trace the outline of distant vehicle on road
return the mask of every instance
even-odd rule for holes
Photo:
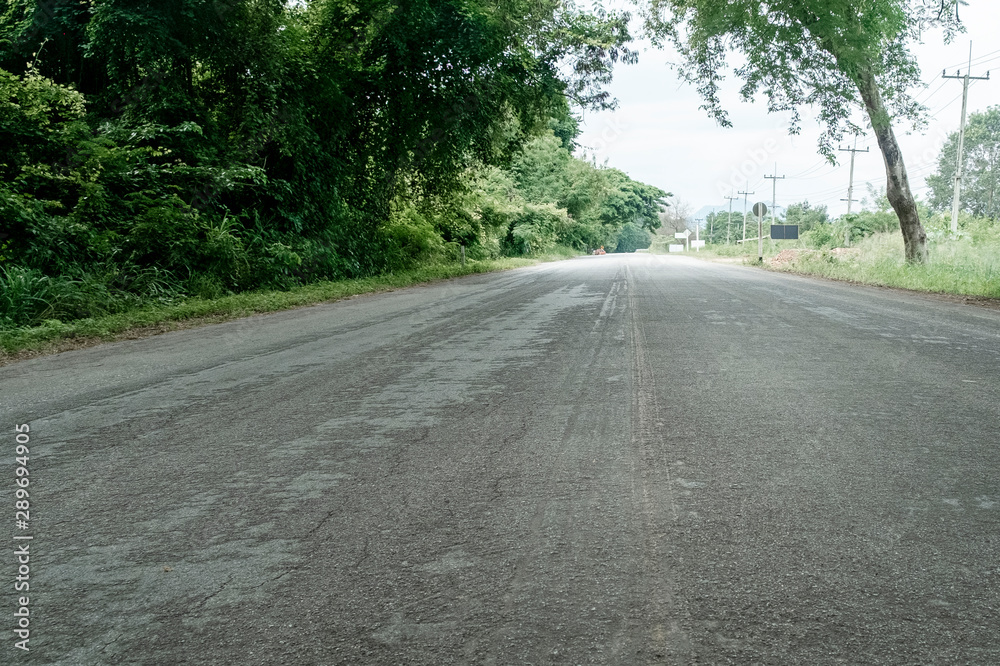
[[[593,251],[593,255],[603,255],[607,254],[602,245],[600,248],[596,249]]]

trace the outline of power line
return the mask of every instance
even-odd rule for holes
[[[944,88],[947,84],[947,82],[942,82],[940,86],[931,93],[925,96],[921,94],[917,97],[923,97],[923,100],[918,99],[919,103],[923,104],[924,103],[929,100],[933,97]]]
[[[827,160],[823,159],[814,164],[798,174],[791,176],[792,179],[801,179],[808,174],[814,173],[818,169],[822,168],[823,166],[828,164]]]
[[[970,64],[981,65],[985,62],[1000,59],[1000,50],[997,50],[976,58],[970,62]],[[954,67],[959,67],[966,64],[966,60],[961,62],[946,66],[946,69],[950,69]],[[987,60],[983,59],[988,58],[991,56],[998,56]]]
[[[838,167],[831,167],[830,171],[811,176],[803,177],[794,177],[789,177],[796,180],[815,180],[820,179],[829,178],[835,174],[839,168],[839,164]]]
[[[836,196],[843,192],[842,186],[839,185],[834,187],[827,189],[804,193],[798,195],[809,199],[820,199],[833,201]]]
[[[961,99],[963,95],[960,93],[959,95],[943,106],[934,111],[930,113],[931,117],[935,118],[944,111],[956,102]]]
[[[956,97],[946,104],[928,115],[932,118],[938,119],[938,115],[949,108],[963,97],[963,93],[959,93]],[[969,85],[970,89],[975,88],[979,84],[979,80],[972,80]]]
[[[975,63],[973,64],[980,66],[981,66],[990,62],[994,62],[995,61],[1000,60],[1000,56],[998,56],[981,62]]]

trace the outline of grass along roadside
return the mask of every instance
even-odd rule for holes
[[[902,258],[903,244],[900,234],[880,234],[867,239],[856,248],[838,251],[787,251],[772,258],[767,267],[774,270],[813,275],[870,285],[893,287],[925,292],[1000,299],[1000,248],[964,246],[961,240],[951,242],[937,242],[932,245],[930,261],[926,264],[914,265],[905,263]]]
[[[878,233],[858,241],[852,248],[809,248],[803,242],[766,240],[764,244],[764,269],[816,276],[868,285],[899,288],[923,292],[967,296],[989,299],[1000,299],[1000,227],[983,232],[975,231],[961,234],[956,239],[945,233],[929,234],[930,262],[920,265],[907,264],[903,259],[903,239],[898,231]],[[731,261],[736,260],[749,265],[757,264],[757,242],[750,247],[736,246],[708,246],[699,252],[687,252],[683,254],[710,260]]]
[[[568,254],[560,253],[531,259],[514,258],[480,261],[469,261],[465,264],[432,264],[407,271],[366,278],[309,284],[287,291],[244,292],[213,299],[192,298],[166,305],[148,305],[121,313],[70,321],[48,320],[39,325],[0,331],[0,366],[32,357],[90,346],[110,341],[141,338],[169,331],[232,320],[248,316],[339,300],[357,295],[389,291],[419,284],[467,275],[493,272],[534,265],[542,262],[568,258]]]

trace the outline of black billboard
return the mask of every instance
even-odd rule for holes
[[[776,240],[794,240],[799,238],[798,225],[770,225],[770,238]]]

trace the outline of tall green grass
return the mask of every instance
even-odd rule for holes
[[[70,320],[116,313],[151,304],[166,304],[176,301],[183,292],[183,286],[167,272],[153,267],[129,270],[109,263],[97,271],[86,273],[78,271],[73,275],[48,276],[35,269],[17,266],[0,266],[0,331],[34,326],[51,319]]]
[[[903,258],[903,242],[899,232],[887,232],[874,235],[859,242],[853,250],[838,256],[829,251],[803,252],[793,262],[776,268],[869,284],[913,289],[921,291],[1000,298],[1000,242],[992,243],[977,242],[974,236],[967,234],[954,238],[942,235],[929,241],[929,261],[924,264],[907,264]]]
[[[32,318],[47,317],[38,323],[0,329],[0,361],[9,360],[11,354],[33,350],[43,350],[61,340],[83,338],[108,340],[135,329],[196,320],[220,321],[342,299],[361,294],[392,290],[430,281],[528,266],[542,262],[569,258],[579,254],[566,248],[558,248],[551,253],[533,258],[506,258],[502,259],[428,264],[417,268],[366,278],[317,282],[285,291],[254,291],[228,295],[217,298],[194,298],[151,300],[112,312],[105,311],[81,318],[58,318],[59,309],[51,307],[51,301],[30,294],[48,294],[37,290],[42,276],[13,274],[14,284],[20,279],[28,283],[20,296],[4,292],[4,297],[19,298],[26,303],[24,309]],[[12,273],[0,274],[0,279],[9,279]],[[41,303],[36,303],[30,298],[38,298]]]
[[[808,237],[797,241],[773,241],[766,239],[764,243],[765,266],[773,270],[802,273],[873,285],[896,287],[922,291],[994,298],[1000,298],[1000,222],[963,216],[960,220],[960,233],[955,237],[948,230],[948,218],[938,215],[927,220],[929,261],[925,264],[912,265],[905,262],[902,236],[898,230],[875,233],[856,241],[851,248],[810,247]],[[757,257],[757,243],[753,242],[746,245],[712,246],[702,252],[703,257],[742,257],[746,263],[753,263]],[[794,250],[794,259],[776,264],[772,261],[781,251]]]

